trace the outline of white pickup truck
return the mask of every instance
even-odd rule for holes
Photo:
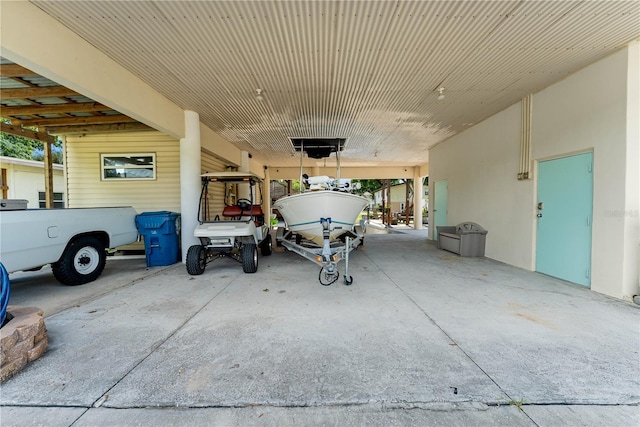
[[[79,285],[93,281],[102,273],[106,262],[106,249],[124,245],[137,241],[138,233],[135,223],[136,211],[131,207],[55,209],[25,209],[9,210],[12,201],[3,199],[0,205],[0,260],[9,273],[19,271],[36,270],[47,264],[51,264],[53,273],[58,281],[67,285]]]

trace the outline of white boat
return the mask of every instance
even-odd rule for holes
[[[286,229],[278,229],[277,240],[279,244],[320,265],[321,269],[318,277],[321,284],[327,286],[337,281],[340,276],[337,265],[343,259],[345,264],[344,280],[346,285],[352,285],[353,279],[349,274],[349,253],[363,243],[364,230],[354,227],[357,217],[369,202],[367,198],[345,191],[350,189],[348,183],[341,187],[340,172],[340,153],[346,140],[337,138],[329,139],[324,138],[310,139],[292,139],[293,147],[300,152],[300,180],[301,188],[307,187],[307,191],[277,199],[272,206],[279,210],[286,223]],[[318,159],[328,157],[332,152],[336,152],[337,166],[337,178],[333,180],[327,176],[309,177],[303,173],[303,158],[305,153],[312,158]],[[316,245],[310,245],[302,241],[301,236]]]
[[[352,230],[358,216],[368,203],[368,199],[358,195],[345,192],[328,190],[316,190],[292,195],[281,198],[274,203],[274,207],[279,210],[285,221],[289,230],[299,234],[319,245],[323,243],[323,230],[322,219],[328,219],[330,226],[330,241],[336,240],[341,235]]]

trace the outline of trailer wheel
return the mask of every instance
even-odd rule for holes
[[[206,249],[201,245],[194,245],[189,247],[186,258],[186,266],[187,272],[191,275],[198,275],[202,274],[205,270],[206,266]]]
[[[258,257],[257,248],[254,243],[247,243],[242,245],[242,261],[243,271],[246,273],[255,273],[258,268]]]
[[[268,256],[272,254],[272,247],[273,245],[272,240],[270,234],[267,234],[267,235],[261,246],[261,255],[264,256]]]
[[[85,236],[77,239],[70,243],[63,253],[59,261],[52,264],[52,270],[55,277],[58,281],[66,285],[72,286],[81,285],[96,280],[102,272],[106,263],[106,249],[101,241],[94,237],[90,236]]]

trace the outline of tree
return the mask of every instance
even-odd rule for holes
[[[9,157],[42,161],[44,158],[44,142],[6,133],[0,131],[0,155]],[[62,145],[60,140],[56,138],[56,142],[52,146],[52,152],[53,162],[63,164]],[[2,122],[7,123],[7,120],[2,119]]]
[[[32,159],[32,154],[38,147],[42,148],[42,144],[37,141],[13,135],[5,133],[0,133],[0,155],[10,157],[25,159]]]
[[[360,183],[361,188],[358,192],[359,194],[363,194],[367,191],[372,194],[379,190],[383,187],[384,180],[376,179],[354,179],[351,184]],[[407,180],[399,179],[390,180],[391,185],[401,184]]]
[[[52,159],[53,163],[63,164],[63,152],[60,142],[55,142],[57,143],[52,144]],[[44,147],[40,148],[36,148],[32,153],[31,159],[39,161],[44,161]]]
[[[358,191],[359,194],[364,194],[366,191],[372,194],[376,191],[382,188],[382,181],[374,179],[356,179],[352,180],[352,185],[354,185],[357,183],[360,183],[361,187]]]
[[[290,180],[291,182],[290,188],[291,192],[290,194],[295,194],[300,192],[300,181],[298,180]],[[289,180],[277,180],[277,182],[278,182],[286,186],[287,186],[287,181]]]

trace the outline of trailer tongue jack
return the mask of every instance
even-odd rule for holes
[[[317,264],[321,267],[318,278],[320,283],[324,286],[328,286],[336,282],[340,278],[340,273],[338,269],[338,263],[344,259],[345,265],[344,284],[348,286],[353,283],[353,279],[349,274],[349,255],[351,251],[355,249],[363,243],[364,236],[364,232],[361,226],[354,227],[353,231],[349,231],[343,234],[340,240],[331,241],[330,237],[333,227],[331,218],[320,218],[319,221],[322,227],[323,233],[323,239],[321,247],[309,240],[303,239],[294,232],[278,229],[277,242],[289,250],[298,254]]]

